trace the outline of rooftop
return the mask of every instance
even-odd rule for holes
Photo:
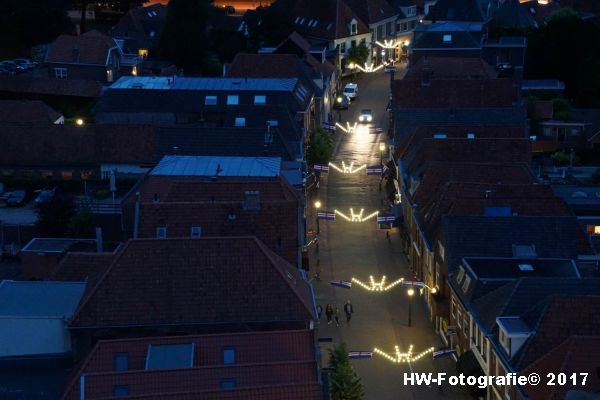
[[[463,258],[463,264],[469,268],[473,273],[476,279],[495,279],[499,278],[516,279],[520,277],[579,277],[579,273],[574,261],[571,259],[548,259],[542,258],[530,259],[483,257],[478,258],[470,257]]]
[[[56,111],[41,101],[4,100],[0,100],[0,124],[4,125],[6,124],[29,125],[38,124],[45,125],[58,123],[62,116]]]
[[[92,30],[77,36],[67,35],[60,35],[55,41],[50,44],[46,54],[45,61],[49,63],[83,64],[104,66],[107,65],[109,58],[108,56],[110,51],[117,48],[113,39],[95,30]]]
[[[124,76],[110,86],[111,89],[137,89],[160,90],[184,90],[207,91],[291,91],[296,87],[299,78],[220,78],[176,77],[146,77]]]
[[[72,316],[78,306],[86,287],[86,283],[75,283],[57,282],[9,281],[5,280],[0,282],[0,316],[27,317],[68,318]]]
[[[225,157],[203,156],[164,156],[157,166],[151,171],[151,175],[160,176],[200,176],[211,177],[215,176],[224,177],[275,177],[280,175],[281,161],[281,157]]]
[[[93,245],[95,248],[96,240],[94,239],[61,238],[32,238],[21,250],[22,252],[45,253],[63,253],[70,249],[73,245],[80,244]]]

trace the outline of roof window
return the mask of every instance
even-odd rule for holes
[[[443,37],[443,43],[451,43],[452,41],[452,35],[450,34],[444,34]]]
[[[531,264],[518,264],[520,271],[534,271],[533,265]]]
[[[239,96],[237,95],[228,95],[227,98],[227,105],[238,105],[239,103]]]

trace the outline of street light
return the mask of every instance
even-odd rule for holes
[[[316,221],[317,227],[317,234],[321,233],[320,232],[320,226],[319,222],[318,211],[321,206],[321,202],[318,200],[317,199],[314,203],[314,206],[317,211]]]
[[[76,121],[76,125],[81,126],[84,124],[84,120],[81,118],[77,118]]]
[[[412,298],[414,294],[414,290],[413,288],[409,288],[407,291],[408,297],[409,295],[408,310],[408,327],[411,327],[411,320],[412,316],[411,309]]]
[[[380,156],[380,164],[383,165],[383,152],[384,152],[386,147],[385,146],[385,142],[384,144],[383,142],[379,144]]]

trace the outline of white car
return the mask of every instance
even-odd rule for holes
[[[372,122],[373,119],[371,110],[369,109],[363,109],[360,114],[359,117],[359,122],[362,123],[368,123]]]
[[[355,83],[347,83],[344,88],[343,93],[347,96],[352,100],[356,99],[358,96],[358,85]]]

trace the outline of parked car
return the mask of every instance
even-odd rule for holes
[[[23,205],[25,201],[26,197],[26,192],[23,190],[17,190],[10,192],[7,199],[6,200],[6,204],[9,206],[13,206],[17,207]]]
[[[350,105],[351,100],[350,99],[347,95],[343,94],[342,94],[338,96],[337,96],[334,104],[334,108],[337,109],[348,109]]]
[[[14,59],[13,62],[24,69],[24,70],[28,70],[33,69],[33,68],[35,65],[36,64],[29,59],[23,58],[17,58],[19,59]]]
[[[363,109],[360,114],[359,117],[359,122],[362,123],[368,123],[372,122],[373,118],[372,115],[372,111],[369,109]]]
[[[56,191],[56,187],[52,187],[54,188],[45,188],[41,190],[35,200],[36,205],[38,206],[41,204],[46,203],[52,200],[54,196]]]
[[[355,83],[347,83],[344,88],[343,93],[347,96],[352,100],[356,99],[358,96],[358,85]]]

